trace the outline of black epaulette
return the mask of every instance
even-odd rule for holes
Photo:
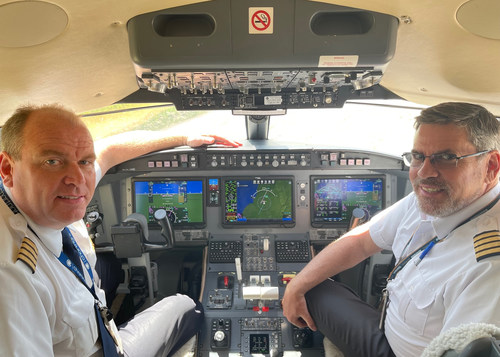
[[[38,250],[36,245],[30,238],[24,237],[20,248],[17,257],[17,261],[21,261],[27,265],[31,270],[33,275],[36,269],[37,258],[38,254]]]
[[[490,257],[500,255],[500,231],[496,230],[491,230],[480,233],[474,236],[473,240],[476,259],[477,262]]]

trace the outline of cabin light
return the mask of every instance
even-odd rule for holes
[[[471,33],[488,39],[500,40],[500,29],[498,25],[500,20],[500,4],[498,1],[490,0],[469,0],[462,4],[458,9],[456,13],[456,19],[460,26]]]
[[[65,32],[69,23],[69,19],[68,15],[64,9],[55,4],[43,1],[15,1],[0,5],[0,47],[13,48],[20,48],[34,46],[46,43],[53,40]]]

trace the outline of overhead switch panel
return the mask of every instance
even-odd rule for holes
[[[390,15],[334,5],[302,0],[268,0],[263,7],[250,0],[215,0],[196,4],[166,9],[136,16],[128,22],[130,50],[139,87],[168,95],[179,109],[223,109],[267,109],[313,107],[340,107],[351,91],[363,91],[378,84],[395,51],[398,19]]]

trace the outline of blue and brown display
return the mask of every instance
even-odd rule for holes
[[[290,177],[257,177],[253,178],[228,178],[223,181],[224,196],[224,224],[229,225],[236,225],[255,224],[259,225],[274,224],[279,224],[290,225],[294,223],[293,198],[293,179]]]
[[[135,212],[143,214],[147,219],[149,224],[156,225],[154,217],[154,212],[159,209],[165,209],[171,221],[177,226],[202,226],[205,224],[204,203],[204,184],[203,180],[189,179],[152,179],[148,180],[139,180],[133,181],[134,195],[134,206]]]
[[[355,208],[359,208],[364,211],[366,220],[384,208],[384,178],[379,176],[377,177],[311,177],[311,194],[312,200],[311,211],[312,225],[321,224],[348,225],[350,221]]]

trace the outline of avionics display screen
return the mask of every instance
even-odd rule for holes
[[[260,225],[271,224],[294,225],[293,196],[293,179],[290,177],[246,177],[244,178],[228,178],[223,180],[223,198],[224,216],[223,220],[225,225],[236,225],[255,224]]]
[[[384,208],[384,178],[379,176],[377,177],[311,177],[312,217],[312,225],[328,224],[349,225],[354,209],[359,208],[363,210],[365,215],[364,219],[368,220],[376,213]]]
[[[147,219],[149,224],[154,226],[158,225],[154,217],[154,212],[159,209],[165,209],[172,222],[177,226],[191,226],[196,227],[205,225],[204,198],[204,182],[200,179],[156,179],[138,180],[133,181],[133,192],[134,212],[143,214]]]

